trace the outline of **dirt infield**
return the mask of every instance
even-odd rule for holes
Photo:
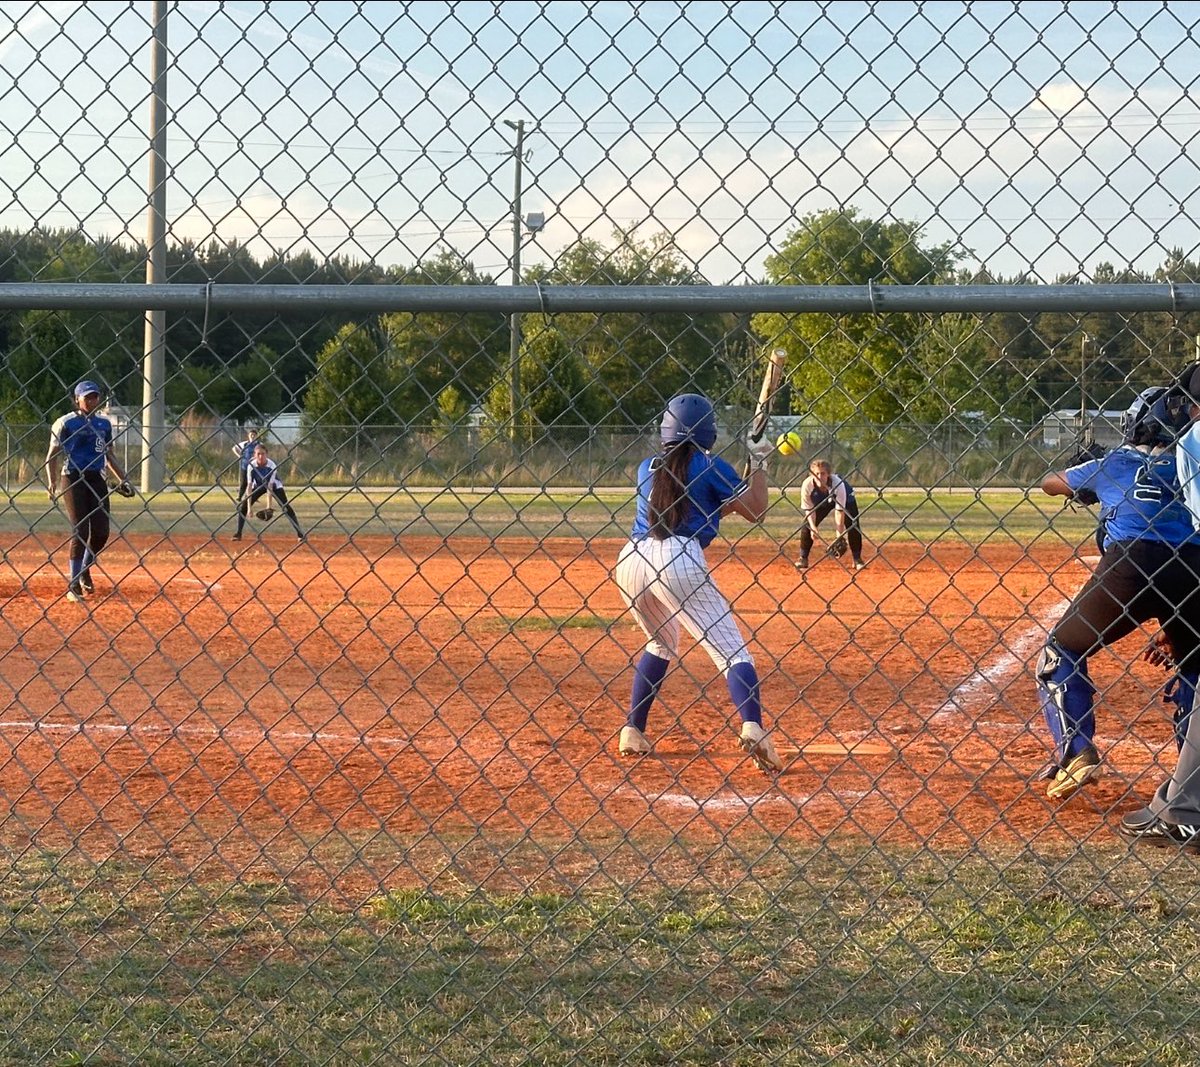
[[[1008,547],[887,547],[855,580],[840,562],[822,561],[804,579],[766,542],[711,552],[718,582],[733,601],[763,675],[765,703],[791,767],[771,782],[738,753],[726,688],[705,656],[692,647],[669,677],[648,728],[655,754],[631,763],[614,755],[640,634],[629,622],[609,575],[619,541],[316,539],[298,546],[283,535],[258,544],[188,538],[119,540],[104,554],[97,598],[86,609],[62,600],[62,547],[33,537],[7,540],[0,572],[0,667],[5,705],[0,724],[7,834],[76,845],[98,860],[117,852],[243,866],[332,835],[382,831],[387,842],[482,832],[550,839],[582,833],[728,832],[745,825],[811,842],[834,834],[959,849],[976,841],[1110,841],[1113,820],[1145,799],[1172,760],[1169,720],[1160,702],[1163,674],[1136,659],[1147,639],[1137,634],[1093,663],[1107,776],[1069,803],[1056,806],[1028,782],[1047,756],[1030,670],[1048,625],[1089,572],[1070,546],[1055,545],[1035,557]]]

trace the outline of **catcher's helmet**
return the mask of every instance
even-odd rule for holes
[[[712,403],[701,394],[689,393],[675,396],[669,400],[661,422],[661,441],[666,445],[691,441],[707,452],[716,442],[717,430],[715,413]]]
[[[1171,403],[1171,390],[1163,385],[1144,389],[1121,416],[1120,425],[1122,436],[1126,442],[1136,445],[1171,445],[1190,420],[1181,411],[1178,405]]]

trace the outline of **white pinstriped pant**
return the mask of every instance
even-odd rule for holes
[[[753,661],[727,600],[718,590],[711,576],[701,547],[695,539],[675,537],[658,540],[649,537],[628,543],[620,551],[615,571],[615,580],[625,601],[648,638],[645,650],[662,659],[677,659],[681,623],[709,655],[721,673],[725,674],[734,663]]]

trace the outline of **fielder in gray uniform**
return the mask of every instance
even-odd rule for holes
[[[1178,758],[1172,776],[1161,784],[1147,806],[1123,818],[1118,833],[1135,844],[1200,849],[1200,716],[1192,714],[1196,690],[1200,680],[1200,665],[1193,654],[1176,663],[1176,673],[1167,691],[1176,705],[1175,724]],[[1193,363],[1181,374],[1173,390],[1174,399],[1192,423],[1181,433],[1176,445],[1176,462],[1182,495],[1196,527],[1200,532],[1200,420],[1200,363]],[[1194,567],[1196,585],[1200,587],[1200,563]]]

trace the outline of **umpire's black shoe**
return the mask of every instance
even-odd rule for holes
[[[1200,850],[1200,826],[1169,823],[1156,817],[1150,824],[1140,829],[1127,828],[1124,819],[1118,829],[1121,836],[1134,843],[1158,847],[1172,847],[1191,850]]]
[[[1134,835],[1139,834],[1150,828],[1158,820],[1158,816],[1150,808],[1146,807],[1123,817],[1118,831],[1124,835]]]

